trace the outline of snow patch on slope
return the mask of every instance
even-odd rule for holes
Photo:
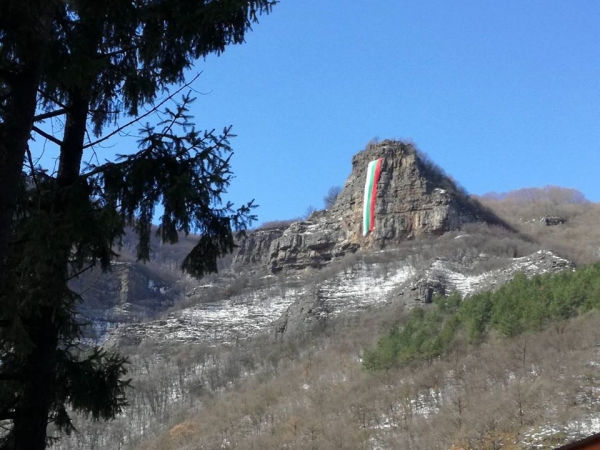
[[[404,294],[417,291],[416,285],[434,282],[444,287],[445,292],[459,291],[463,296],[486,289],[492,289],[509,281],[519,271],[529,276],[562,270],[571,267],[569,262],[547,251],[542,251],[522,258],[515,258],[508,267],[476,275],[464,275],[456,266],[444,260],[435,260],[426,271],[418,271],[406,261],[401,260],[384,263],[358,263],[317,284],[318,296],[325,301],[333,315],[352,313],[377,305],[399,301],[409,304],[416,299]],[[136,345],[147,339],[159,341],[190,342],[200,341],[213,345],[224,343],[229,344],[248,338],[268,329],[294,302],[299,301],[314,283],[309,278],[304,286],[290,288],[283,285],[276,285],[240,294],[225,300],[207,302],[170,314],[166,318],[145,323],[124,325],[113,331],[106,342],[112,344]]]

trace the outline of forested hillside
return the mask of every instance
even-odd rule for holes
[[[380,339],[374,349],[365,351],[363,365],[368,370],[375,371],[404,366],[419,360],[430,361],[449,352],[457,340],[464,339],[471,345],[478,345],[486,341],[492,335],[510,338],[526,333],[536,333],[553,326],[558,335],[562,334],[568,319],[585,312],[600,309],[600,263],[589,266],[585,266],[576,271],[549,275],[539,275],[528,279],[522,274],[517,274],[512,281],[496,290],[479,293],[463,298],[455,292],[448,296],[437,296],[434,300],[434,306],[427,310],[420,308],[413,309],[404,323],[392,328],[387,336]]]
[[[597,371],[600,316],[600,266],[580,260],[577,268],[543,250],[553,242],[539,243],[546,236],[573,236],[572,246],[552,247],[564,257],[574,248],[587,249],[594,241],[594,233],[585,233],[597,205],[568,197],[552,202],[546,197],[563,192],[558,188],[544,188],[542,200],[514,202],[511,214],[502,211],[509,195],[487,202],[520,233],[496,225],[468,224],[438,236],[423,236],[383,251],[362,251],[333,262],[326,268],[272,276],[250,271],[208,280],[161,320],[124,330],[118,343],[136,342],[122,351],[129,355],[133,388],[128,395],[130,406],[111,425],[99,425],[77,417],[78,433],[60,443],[63,449],[93,448],[212,449],[370,449],[549,448],[600,429],[598,393],[600,378]],[[270,327],[247,333],[269,318],[268,305],[288,310]],[[247,319],[232,317],[248,309]],[[202,320],[212,321],[206,332],[198,328],[207,326]],[[197,337],[191,340],[177,338],[183,334]],[[562,221],[545,221],[549,217],[560,217]]]
[[[461,303],[456,295],[438,299],[431,308],[408,311],[392,305],[334,322],[310,340],[284,343],[265,342],[232,349],[227,358],[200,358],[191,347],[175,356],[164,355],[164,364],[202,364],[207,383],[197,380],[198,392],[185,394],[192,408],[173,419],[166,431],[138,448],[169,449],[256,448],[328,449],[531,448],[549,448],[597,428],[600,381],[597,371],[600,331],[598,266],[589,266],[570,273],[537,277],[529,281],[520,277],[495,293],[474,295]],[[373,347],[374,335],[391,330]],[[221,383],[213,382],[219,372]]]
[[[528,280],[521,276],[493,293],[474,294],[461,302],[459,295],[437,296],[435,303],[411,310],[397,303],[372,307],[357,314],[335,316],[308,334],[280,341],[267,334],[226,346],[200,342],[187,344],[149,340],[139,347],[124,349],[131,357],[133,384],[127,413],[108,426],[77,419],[78,434],[62,442],[61,448],[245,449],[258,448],[379,449],[412,448],[528,448],[534,443],[544,449],[597,429],[599,379],[597,370],[600,317],[598,313],[598,265],[554,275],[544,275]],[[451,237],[447,242],[464,243]]]

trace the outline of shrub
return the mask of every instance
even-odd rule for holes
[[[343,187],[339,186],[333,186],[329,188],[329,189],[323,200],[325,209],[330,209],[334,204],[337,198],[341,192]]]
[[[258,227],[257,230],[263,230],[280,229],[289,227],[291,224],[303,220],[300,218],[296,218],[292,219],[282,220],[277,220],[265,222]]]

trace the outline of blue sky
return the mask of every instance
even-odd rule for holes
[[[331,185],[342,185],[351,171],[351,157],[373,139],[410,139],[473,194],[552,184],[579,189],[592,201],[600,201],[600,2],[596,0],[505,0],[501,1],[451,0],[375,0],[369,1],[281,0],[271,15],[262,17],[243,45],[229,48],[223,55],[198,62],[195,70],[203,73],[193,87],[207,94],[199,97],[193,110],[198,127],[219,129],[231,123],[235,132],[233,166],[236,176],[228,195],[237,204],[255,197],[260,222],[302,216],[309,205],[321,208],[323,197]]]

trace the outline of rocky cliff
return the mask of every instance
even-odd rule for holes
[[[570,263],[506,228],[489,227],[488,224],[503,225],[500,220],[461,190],[455,182],[408,144],[394,141],[384,141],[357,154],[352,161],[353,170],[331,209],[313,213],[308,219],[268,229],[257,229],[241,242],[233,258],[232,270],[188,292],[181,310],[146,323],[131,319],[134,311],[158,311],[172,304],[177,292],[166,293],[167,286],[158,286],[155,281],[136,275],[133,266],[122,266],[128,271],[100,289],[111,298],[109,310],[88,311],[88,315],[110,322],[127,324],[112,332],[99,331],[112,344],[135,345],[148,339],[169,342],[201,341],[215,345],[232,343],[270,329],[275,337],[286,337],[310,334],[321,329],[331,316],[357,311],[384,303],[396,303],[408,306],[430,302],[435,294],[448,294],[456,290],[465,295],[499,286],[510,280],[516,272],[524,272],[527,276],[569,269]],[[375,230],[367,236],[362,235],[362,216],[365,173],[369,161],[382,158],[382,169],[377,188]],[[136,286],[136,293],[126,298],[131,286]],[[293,270],[308,268],[325,270]]]
[[[451,230],[459,229],[464,223],[475,222],[500,223],[499,219],[466,194],[436,166],[418,153],[412,145],[396,141],[384,141],[379,144],[370,146],[352,158],[352,171],[331,209],[314,213],[305,221],[296,222],[286,227],[270,230],[257,230],[241,242],[233,260],[233,268],[238,269],[256,265],[277,272],[287,269],[299,269],[325,266],[335,259],[360,249],[381,249],[421,235],[439,235]],[[377,186],[375,230],[366,237],[362,236],[362,215],[364,186],[368,162],[382,157],[381,175]]]
[[[328,269],[319,277],[315,271],[295,280],[278,280],[272,275],[264,278],[263,282],[254,287],[250,286],[226,299],[208,301],[171,313],[162,319],[143,323],[134,323],[118,327],[108,338],[107,344],[120,346],[138,345],[144,341],[165,342],[200,342],[210,345],[233,344],[264,332],[269,332],[273,337],[285,339],[301,339],[326,327],[331,318],[352,314],[387,304],[411,306],[429,302],[435,293],[448,294],[454,291],[467,295],[499,287],[509,281],[519,272],[530,276],[572,269],[572,264],[548,251],[539,251],[527,256],[502,260],[503,267],[469,275],[466,260],[452,261],[446,258],[437,258],[418,264],[392,252],[375,252],[372,262],[358,260],[348,266],[342,265]]]

